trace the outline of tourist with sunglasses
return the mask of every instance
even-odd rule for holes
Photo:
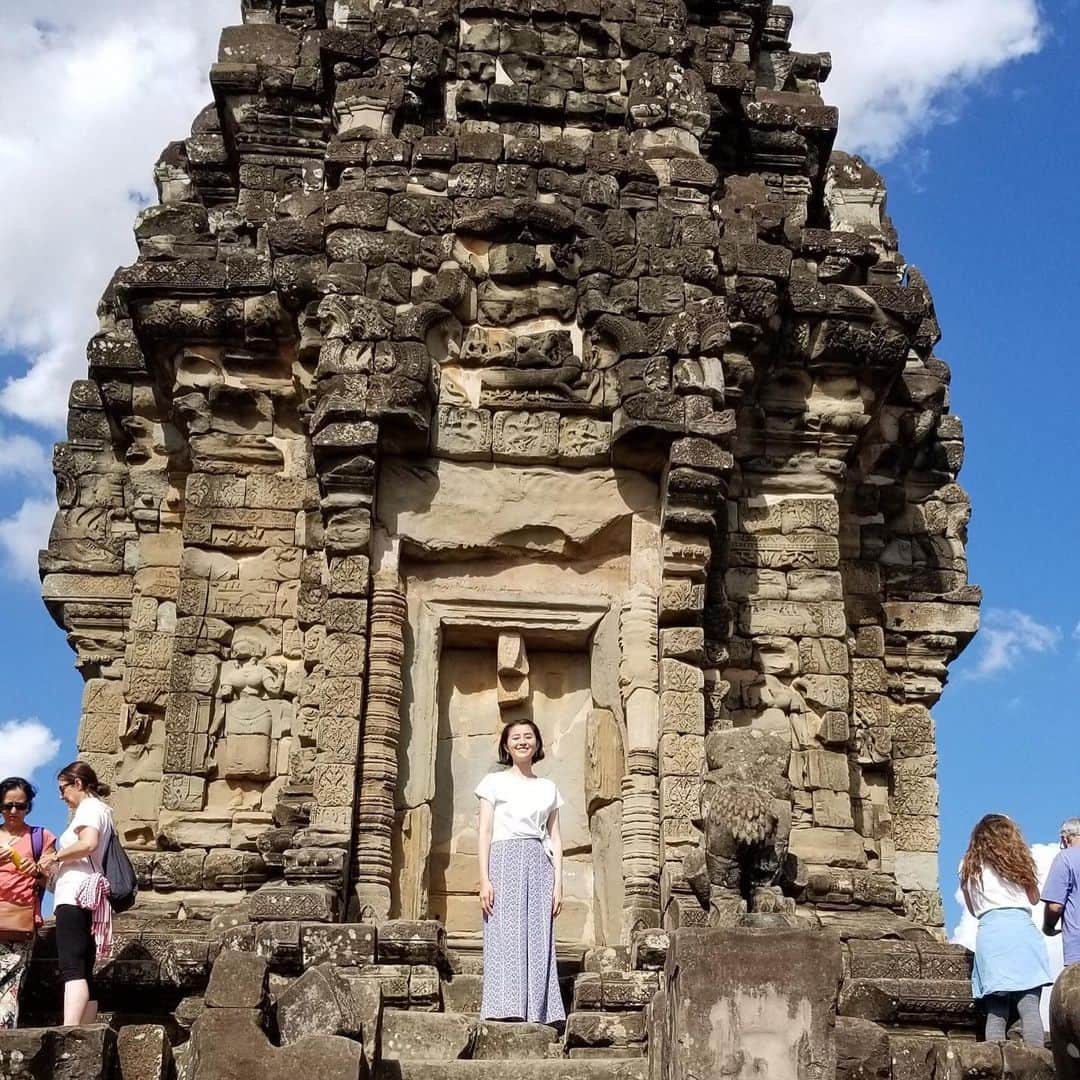
[[[27,820],[37,789],[22,777],[9,777],[0,781],[0,810],[3,816],[0,831],[0,1029],[16,1027],[18,1017],[18,996],[30,957],[36,928],[42,923],[41,902],[44,875],[38,865],[39,859],[55,847],[56,838],[48,830],[30,825]]]
[[[99,781],[93,769],[85,762],[75,761],[61,769],[57,776],[59,796],[74,813],[65,831],[60,835],[56,851],[43,856],[41,867],[53,880],[57,951],[61,978],[64,985],[63,1024],[67,1026],[92,1024],[96,1021],[98,1005],[93,976],[95,959],[108,954],[112,931],[111,914],[106,883],[100,869],[110,836],[114,830],[112,812],[103,800],[110,792],[109,786]]]

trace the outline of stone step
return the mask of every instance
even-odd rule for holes
[[[438,1062],[466,1059],[509,1060],[533,1060],[562,1056],[562,1046],[559,1034],[552,1026],[535,1023],[488,1021],[468,1013],[414,1011],[389,1008],[383,1011],[381,1052],[383,1058],[403,1062],[434,1061]]]
[[[473,1052],[473,1059],[503,1060],[540,1059],[562,1056],[562,1047],[558,1033],[552,1026],[538,1023],[490,1021],[486,1020],[480,1022],[477,1028]]]
[[[383,1062],[382,1080],[648,1080],[648,1062],[646,1058],[624,1059],[601,1058],[580,1059],[555,1058],[543,1060],[525,1060],[518,1062],[503,1060]]]
[[[565,1045],[569,1048],[607,1048],[643,1044],[646,1039],[645,1013],[638,1011],[606,1012],[594,1011],[576,1011],[569,1015],[565,1030]]]
[[[447,1011],[466,1013],[479,1013],[481,1006],[483,977],[479,974],[456,974],[442,982],[442,994],[443,1008]]]
[[[585,972],[577,976],[574,983],[573,1010],[591,1012],[624,1011],[640,1010],[646,1007],[659,988],[659,972],[654,970],[623,972]]]
[[[567,1055],[570,1059],[581,1060],[606,1060],[644,1058],[646,1054],[646,1047],[644,1043],[635,1045],[600,1047],[572,1047],[567,1051]]]
[[[381,1056],[385,1059],[394,1059],[400,1061],[445,1061],[471,1057],[476,1037],[478,1019],[464,1014],[415,1011],[388,1008],[383,1010],[382,1025]]]

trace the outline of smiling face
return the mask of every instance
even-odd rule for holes
[[[0,798],[0,805],[2,809],[4,827],[10,831],[21,832],[31,803],[29,791],[19,786],[9,788]]]
[[[538,747],[538,741],[531,724],[521,723],[509,725],[506,734],[506,749],[514,765],[531,764],[535,759]]]

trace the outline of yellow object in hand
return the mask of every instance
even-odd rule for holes
[[[26,865],[26,861],[16,850],[13,845],[8,848],[12,859],[11,860],[15,868],[20,872],[25,872]]]

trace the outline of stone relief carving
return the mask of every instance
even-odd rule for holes
[[[927,283],[901,256],[877,173],[832,147],[838,117],[819,94],[829,62],[791,50],[784,6],[738,2],[690,13],[683,2],[583,11],[371,13],[362,3],[245,2],[245,25],[226,29],[212,104],[158,163],[160,200],[136,221],[139,258],[105,292],[86,377],[72,385],[67,436],[54,455],[59,513],[42,562],[44,600],[72,643],[80,671],[123,703],[105,710],[87,698],[80,747],[123,792],[117,818],[147,845],[156,800],[175,851],[140,850],[152,888],[244,887],[270,872],[274,888],[261,910],[340,914],[387,915],[395,813],[408,810],[410,837],[427,835],[413,776],[398,776],[406,592],[442,562],[450,579],[545,598],[598,576],[618,620],[620,701],[596,700],[621,724],[623,773],[604,767],[596,825],[621,860],[622,914],[604,908],[608,938],[704,917],[684,868],[688,849],[708,850],[706,736],[747,731],[788,744],[790,900],[870,906],[889,895],[888,909],[936,925],[941,901],[926,871],[937,845],[934,777],[913,775],[934,754],[931,715],[950,663],[977,629],[979,593],[967,580],[962,424],[948,409],[949,368],[934,354],[940,332]],[[522,640],[537,623],[507,624],[487,620],[507,716],[531,690]],[[269,818],[291,822],[310,849],[253,870],[244,859]],[[388,548],[406,571],[371,585]],[[736,892],[752,897],[757,882],[747,863]]]
[[[219,774],[236,779],[267,780],[274,774],[272,755],[276,722],[274,703],[280,700],[285,685],[286,663],[284,657],[267,655],[271,648],[267,634],[250,627],[240,627],[233,633],[229,659],[222,663],[218,679],[218,697],[225,703],[221,735],[224,744],[217,751]]]

